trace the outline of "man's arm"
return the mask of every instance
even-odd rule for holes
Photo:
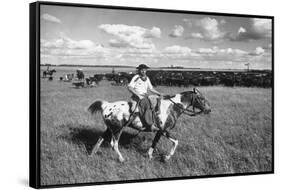
[[[128,90],[133,94],[139,97],[139,99],[142,99],[144,97],[142,96],[135,91],[134,88],[129,85],[128,86]]]
[[[153,88],[151,88],[150,91],[155,94],[161,96],[163,95],[155,89]]]
[[[136,78],[139,76],[137,75],[135,75],[131,80],[131,82],[127,85],[129,86],[127,86],[129,91],[133,94],[139,97],[140,99],[143,98],[142,96],[135,91],[134,87]]]

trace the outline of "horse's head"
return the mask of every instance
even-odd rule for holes
[[[207,114],[211,112],[211,107],[208,101],[198,89],[194,88],[193,91],[189,91],[183,92],[181,94],[181,102],[184,106],[186,109],[191,106],[194,108],[192,109],[199,109],[201,114],[202,111],[205,114]]]

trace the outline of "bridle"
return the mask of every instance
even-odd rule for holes
[[[195,106],[194,106],[196,98],[195,95],[196,95],[196,91],[200,93],[198,94],[202,94],[196,89],[193,89],[195,90],[191,92],[192,94],[192,96],[190,104],[185,108],[183,108],[181,104],[175,102],[170,98],[168,98],[175,106],[181,110],[181,114],[183,114],[191,116],[195,116],[200,114],[204,111],[202,110],[196,112],[195,110]],[[203,108],[203,106],[200,100],[199,103]]]

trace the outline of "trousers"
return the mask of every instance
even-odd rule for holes
[[[136,96],[134,94],[131,98],[130,102],[132,103],[131,110],[131,111],[135,113],[139,113],[140,118],[142,122],[145,126],[150,126],[154,124],[156,115],[155,116],[156,111],[158,114],[160,110],[159,108],[160,104],[160,99],[155,95],[145,96],[144,98],[140,99]]]

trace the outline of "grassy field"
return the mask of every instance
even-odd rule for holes
[[[171,177],[223,174],[272,171],[272,102],[271,89],[254,88],[200,87],[200,91],[205,94],[212,106],[211,116],[190,117],[182,115],[172,133],[179,139],[179,145],[174,155],[169,162],[162,162],[163,155],[167,153],[173,145],[164,138],[161,139],[154,154],[154,159],[150,161],[147,157],[146,152],[151,144],[154,135],[150,133],[141,133],[135,137],[136,131],[129,129],[125,130],[120,140],[120,150],[126,160],[124,163],[119,163],[115,152],[110,148],[109,143],[104,143],[96,155],[90,155],[92,149],[99,136],[106,129],[100,115],[92,116],[87,112],[88,106],[97,99],[103,99],[111,101],[129,99],[130,95],[124,87],[111,86],[108,82],[102,81],[99,87],[78,89],[73,88],[70,83],[54,81],[41,80],[41,185],[64,184],[109,181],[162,178]],[[174,94],[188,89],[173,87],[156,87],[160,91],[167,94]]]

